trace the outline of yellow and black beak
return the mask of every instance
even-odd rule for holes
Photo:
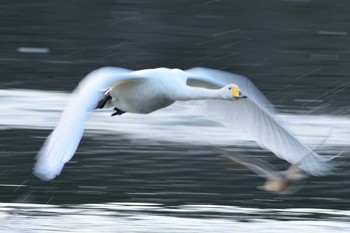
[[[240,88],[236,87],[235,87],[231,89],[232,95],[233,98],[238,99],[247,98],[247,97],[242,95]]]

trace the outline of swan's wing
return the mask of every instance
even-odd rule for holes
[[[242,165],[246,167],[254,172],[258,175],[267,179],[274,179],[279,178],[278,175],[277,170],[270,164],[262,160],[249,158],[243,158],[239,156],[230,154],[225,151],[220,151],[220,156],[225,158],[231,161]]]
[[[243,94],[249,98],[236,101],[213,100],[207,101],[206,112],[215,119],[220,121],[226,125],[232,126],[236,130],[242,131],[249,135],[252,139],[256,141],[258,145],[271,151],[279,157],[284,159],[293,164],[300,163],[299,167],[311,175],[323,175],[329,171],[332,167],[327,161],[329,160],[313,152],[296,138],[278,122],[272,114],[274,111],[267,99],[261,93],[247,78],[225,72],[202,68],[196,68],[185,71],[189,74],[189,80],[199,80],[196,82],[208,83],[212,85],[223,86],[229,83],[236,83],[241,89]],[[307,153],[310,156],[304,157]]]
[[[104,91],[111,85],[116,82],[124,80],[137,80],[141,78],[134,74],[132,71],[120,68],[105,67],[92,72],[85,77],[71,95],[70,101],[64,111],[59,122],[54,130],[49,136],[40,150],[36,158],[37,160],[33,171],[35,175],[44,180],[49,180],[54,178],[59,175],[65,163],[71,159],[76,151],[81,139],[83,132],[86,119],[89,112],[93,111],[96,107],[98,102],[102,96]]]

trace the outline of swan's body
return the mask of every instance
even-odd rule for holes
[[[173,88],[167,85],[167,80],[158,75],[152,70],[147,70],[142,72],[138,72],[139,75],[149,77],[151,78],[146,79],[121,82],[112,87],[109,93],[112,98],[110,105],[121,109],[126,112],[137,113],[141,113],[145,114],[150,113],[161,108],[165,108],[175,102],[175,97],[168,94],[173,92],[168,89]],[[182,85],[182,82],[177,83]]]
[[[151,90],[156,80],[149,80],[144,82],[132,83],[123,83],[116,86],[111,89],[109,93],[112,98],[111,101],[111,105],[123,110],[123,111],[133,113],[140,113],[145,114],[150,113],[161,108],[165,108],[175,102],[173,99],[166,95],[166,91],[163,85],[158,84],[160,88],[154,89],[156,90]],[[129,95],[128,93],[129,91],[133,93],[138,93],[135,95]],[[148,104],[142,104],[146,102]]]
[[[176,101],[199,100],[207,100],[208,108],[207,113],[212,113],[224,123],[233,124],[236,130],[244,131],[248,134],[261,146],[270,150],[278,156],[285,159],[291,163],[297,163],[304,154],[311,153],[303,162],[300,167],[307,172],[314,175],[321,175],[329,169],[329,165],[325,163],[325,159],[314,153],[300,142],[278,123],[273,116],[274,110],[271,104],[247,78],[241,76],[220,71],[202,68],[195,68],[184,71],[177,69],[162,68],[133,71],[120,68],[107,67],[93,71],[84,78],[73,93],[71,99],[54,131],[49,136],[37,156],[37,162],[34,168],[34,173],[39,177],[46,180],[52,179],[59,175],[65,163],[71,159],[77,149],[83,133],[84,126],[88,113],[94,110],[103,96],[102,90],[109,88],[108,93],[111,97],[102,106],[107,107],[114,107],[125,112],[146,114],[168,106]],[[249,98],[244,100],[240,91]]]
[[[181,70],[175,69],[157,68],[159,69],[150,69],[132,72],[139,77],[148,77],[146,78],[140,78],[126,81],[122,81],[111,87],[109,93],[112,98],[110,103],[107,106],[111,105],[126,112],[147,114],[159,109],[164,108],[172,104],[176,101],[196,100],[205,99],[220,99],[224,98],[220,92],[216,90],[210,90],[203,88],[197,88],[188,86],[186,82],[188,74]]]

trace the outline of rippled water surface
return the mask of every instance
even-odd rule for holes
[[[195,0],[168,2],[159,0],[145,1],[67,1],[41,1],[31,2],[21,1],[1,1],[0,20],[0,232],[234,232],[347,232],[350,227],[350,156],[349,152],[350,132],[349,104],[350,88],[350,30],[350,2],[343,0],[335,1],[319,0],[219,1]],[[110,117],[111,111],[97,111],[90,115],[83,139],[73,160],[66,165],[61,175],[52,181],[44,182],[32,175],[34,157],[45,139],[56,124],[73,88],[91,70],[106,65],[137,69],[156,67],[176,67],[184,69],[199,66],[214,68],[242,74],[250,78],[281,112],[277,117],[303,142],[321,154],[332,155],[344,152],[337,160],[337,170],[325,177],[309,177],[299,191],[291,195],[274,195],[256,188],[264,181],[241,166],[229,163],[217,155],[217,148],[224,148],[242,156],[261,158],[284,170],[288,164],[258,146],[245,135],[206,118],[197,102],[179,103],[148,115],[125,114],[119,117]]]

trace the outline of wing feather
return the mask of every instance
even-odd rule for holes
[[[126,69],[109,67],[105,67],[94,71],[87,75],[79,84],[72,94],[70,100],[61,117],[61,118],[56,127],[46,140],[39,152],[36,158],[37,160],[33,170],[35,175],[44,180],[51,180],[61,173],[64,165],[66,163],[73,157],[77,149],[83,134],[85,122],[89,112],[93,111],[102,96],[104,90],[114,83],[123,80],[142,79],[131,71]]]

